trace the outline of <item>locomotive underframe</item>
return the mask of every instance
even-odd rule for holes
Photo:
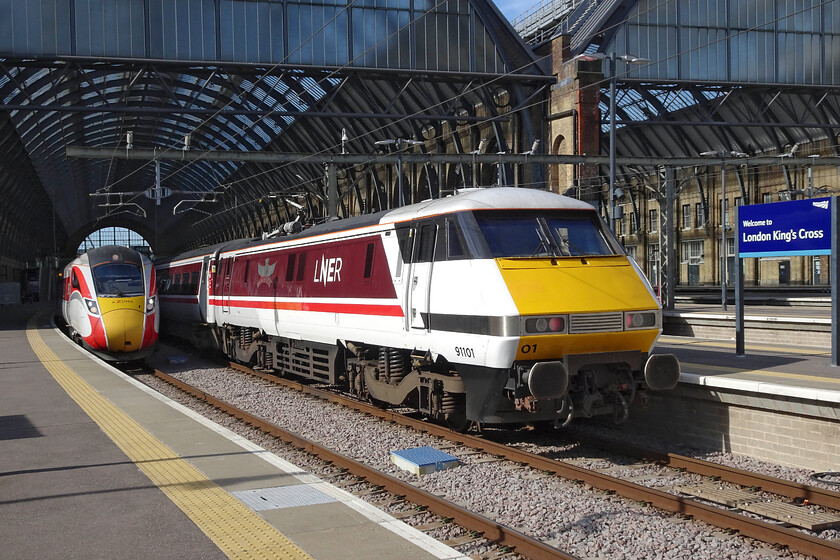
[[[512,368],[498,369],[458,364],[457,370],[442,358],[432,361],[429,355],[359,343],[329,344],[269,336],[256,329],[228,326],[214,329],[217,343],[225,354],[242,363],[249,363],[282,375],[292,375],[344,388],[358,397],[386,405],[411,407],[458,428],[472,421],[490,424],[552,421],[559,425],[566,425],[574,418],[610,416],[618,423],[628,418],[630,403],[644,404],[646,384],[643,369],[648,354],[635,351],[566,355],[559,370],[569,377],[559,398],[537,398],[529,388],[528,376],[537,362],[516,362]]]

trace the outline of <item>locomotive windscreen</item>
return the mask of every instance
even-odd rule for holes
[[[122,262],[102,264],[93,268],[92,273],[97,293],[101,297],[122,297],[144,295],[143,271],[141,267],[136,264]]]
[[[588,212],[584,215],[563,212],[559,213],[489,212],[475,212],[475,218],[491,254],[495,258],[524,257],[603,256],[616,254],[607,241],[594,214]]]

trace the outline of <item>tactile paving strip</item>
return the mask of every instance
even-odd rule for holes
[[[279,559],[312,559],[306,553],[263,519],[209,479],[95,390],[51,351],[35,328],[33,319],[28,326],[27,335],[29,343],[43,365],[64,389],[155,485],[159,487],[230,559],[274,558]]]
[[[255,511],[260,511],[313,505],[336,502],[336,499],[309,485],[293,485],[232,492],[232,495],[239,499],[246,505]]]

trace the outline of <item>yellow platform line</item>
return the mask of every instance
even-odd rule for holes
[[[62,387],[157,487],[161,489],[230,559],[278,558],[283,559],[311,559],[309,555],[251,510],[205,476],[100,394],[73,371],[48,348],[32,322],[27,326],[27,337],[30,345],[45,368]]]

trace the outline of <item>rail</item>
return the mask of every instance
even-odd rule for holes
[[[840,543],[810,536],[793,529],[779,526],[631,482],[491,441],[478,436],[455,432],[447,428],[376,407],[336,393],[254,370],[231,362],[230,367],[244,373],[312,395],[402,425],[466,446],[572,480],[578,480],[600,490],[611,492],[632,500],[646,503],[668,512],[687,515],[721,528],[736,530],[745,536],[766,542],[787,546],[796,551],[826,560],[840,558]],[[787,497],[802,497],[815,504],[840,510],[840,493],[763,476],[712,463],[678,455],[647,452],[654,459],[707,476],[718,476],[727,481],[748,486],[758,486]]]
[[[578,558],[448,501],[329,449],[240,409],[159,371],[155,371],[155,376],[164,381],[249,425],[331,463],[338,468],[347,469],[347,472],[381,487],[394,494],[405,496],[407,500],[417,504],[427,506],[429,511],[442,517],[451,519],[467,529],[481,533],[483,538],[514,549],[517,553],[533,560],[579,560]]]

